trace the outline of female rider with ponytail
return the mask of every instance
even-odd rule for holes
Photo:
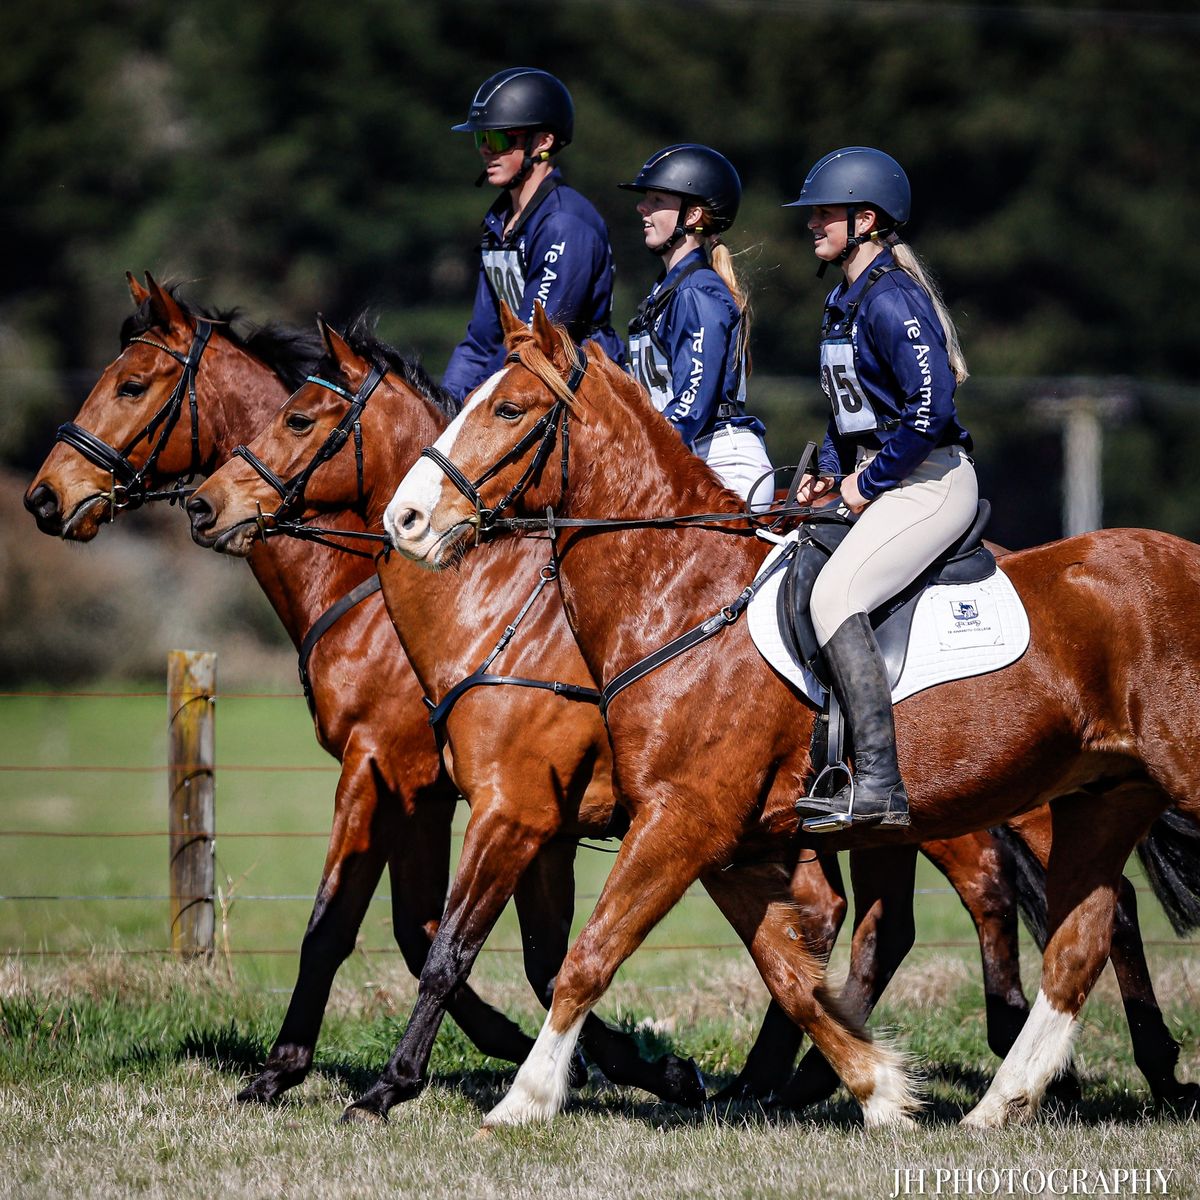
[[[716,473],[725,485],[756,506],[769,505],[774,493],[762,422],[745,411],[750,316],[747,296],[720,235],[732,225],[740,203],[741,185],[737,172],[723,154],[700,144],[679,144],[662,149],[648,159],[634,181],[620,186],[643,194],[637,206],[647,248],[662,260],[663,272],[630,325],[629,368],[679,435]],[[754,498],[749,492],[759,482]]]
[[[536,301],[579,342],[594,340],[618,363],[623,361],[623,346],[611,326],[611,301],[614,266],[607,228],[592,203],[565,183],[552,158],[573,139],[574,105],[565,85],[545,71],[521,67],[506,69],[489,78],[477,90],[465,122],[452,127],[454,132],[473,132],[484,168],[477,181],[499,188],[501,193],[484,217],[479,274],[473,312],[465,338],[453,352],[442,383],[459,400],[501,367],[505,354],[498,306],[503,300],[520,319],[529,324]]]
[[[809,830],[819,832],[850,822],[909,825],[908,797],[898,769],[890,686],[867,614],[908,585],[969,527],[977,511],[978,493],[969,435],[958,420],[953,396],[968,374],[955,329],[933,281],[898,232],[910,216],[910,186],[902,167],[886,153],[868,147],[848,147],[824,156],[810,171],[795,205],[808,207],[819,276],[831,263],[841,267],[844,279],[826,298],[820,343],[821,381],[833,410],[814,476],[803,485],[797,499],[807,504],[840,486],[841,505],[855,517],[854,525],[818,576],[811,595],[810,613],[834,689],[846,713],[854,747],[854,779],[830,799],[802,798],[795,807],[803,814],[818,817]]]

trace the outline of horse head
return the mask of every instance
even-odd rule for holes
[[[509,357],[504,366],[469,396],[463,409],[402,480],[384,514],[384,526],[397,550],[434,570],[446,567],[496,525],[497,515],[511,507],[518,513],[542,511],[561,502],[566,481],[569,449],[565,434],[568,413],[580,416],[575,396],[588,370],[603,358],[597,350],[587,354],[572,343],[566,331],[552,324],[540,305],[536,305],[531,327],[524,326],[503,303],[501,315]]]
[[[148,486],[198,470],[202,453],[188,408],[203,361],[204,345],[211,325],[189,312],[147,272],[147,287],[126,276],[137,312],[122,327],[122,352],[106,367],[74,420],[59,427],[55,444],[26,493],[25,505],[44,532],[83,542],[95,537],[104,519],[113,519],[119,510],[141,504]]]
[[[297,525],[324,513],[354,511],[369,525],[380,516],[371,509],[373,496],[390,497],[396,479],[395,459],[407,467],[425,439],[436,435],[446,421],[445,400],[420,367],[375,338],[361,320],[344,337],[318,317],[325,354],[313,372],[248,444],[234,449],[230,460],[193,494],[187,505],[196,543],[238,556],[248,555],[258,539],[280,533],[303,533]]]

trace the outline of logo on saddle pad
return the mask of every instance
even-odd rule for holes
[[[1029,644],[1029,622],[1022,601],[1001,568],[978,582],[936,584],[926,588],[916,601],[906,647],[900,647],[902,659],[893,675],[893,702],[897,702],[937,684],[993,672],[1021,658]],[[779,569],[768,578],[749,605],[747,619],[752,640],[768,664],[820,707],[825,700],[825,687],[793,653],[790,639],[779,629],[779,591],[785,572]],[[777,546],[768,557],[759,574],[768,572],[787,546]]]

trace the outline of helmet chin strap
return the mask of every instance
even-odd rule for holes
[[[686,197],[681,197],[679,209],[674,230],[659,246],[650,248],[655,256],[664,257],[677,245],[679,241],[690,233],[701,234],[704,227],[699,225],[688,228],[684,222],[684,214],[687,201]]]

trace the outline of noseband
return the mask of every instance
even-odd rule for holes
[[[476,509],[475,523],[477,543],[492,535],[519,527],[498,516],[526,491],[551,454],[558,433],[561,450],[561,479],[564,493],[568,483],[569,457],[569,407],[564,399],[558,398],[518,442],[472,483],[455,464],[434,446],[424,448],[420,455],[430,458]],[[479,489],[505,466],[518,458],[536,443],[537,448],[527,468],[503,499],[490,508],[484,505]],[[565,383],[570,394],[574,396],[587,373],[587,358],[582,348],[574,345],[575,359]],[[507,363],[519,364],[521,360],[515,352],[506,358]]]
[[[141,431],[119,450],[72,421],[62,424],[56,432],[55,441],[66,443],[95,465],[109,472],[112,477],[112,490],[107,495],[111,513],[120,508],[134,509],[151,500],[166,498],[173,501],[187,494],[182,486],[159,492],[149,492],[146,482],[181,416],[184,394],[188,397],[191,426],[191,461],[186,478],[181,481],[186,486],[201,468],[196,378],[199,364],[210,337],[213,323],[199,319],[188,354],[184,357],[163,343],[144,337],[133,337],[128,341],[149,345],[167,354],[182,365],[182,372],[170,396]],[[128,455],[141,441],[154,438],[158,435],[144,464],[139,468],[132,463]]]
[[[260,515],[258,522],[260,534],[264,539],[270,534],[294,534],[305,527],[285,521],[287,515],[303,505],[307,484],[315,471],[334,456],[352,435],[354,441],[359,505],[364,498],[362,439],[360,417],[371,395],[383,378],[383,373],[373,364],[361,386],[352,394],[339,385],[316,376],[307,376],[306,382],[320,386],[341,396],[348,402],[348,410],[309,462],[286,482],[244,445],[236,446],[231,455],[243,458],[280,497],[280,504],[270,516]]]

